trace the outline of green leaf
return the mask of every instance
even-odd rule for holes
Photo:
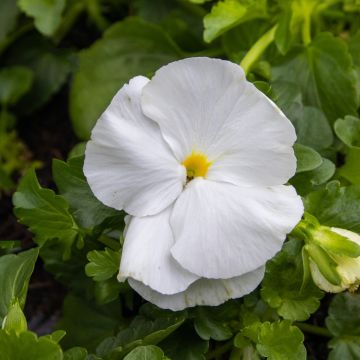
[[[288,54],[284,59],[281,65],[280,64],[273,69],[274,80],[278,80],[287,81],[299,85],[301,89],[305,105],[317,107],[322,110],[332,124],[336,119],[344,117],[346,115],[355,115],[358,104],[356,89],[356,79],[353,72],[352,61],[346,45],[341,39],[336,38],[329,33],[319,33],[309,46],[298,48]]]
[[[23,332],[17,336],[15,333],[8,333],[4,330],[0,330],[0,338],[1,360],[16,360],[14,359],[22,360],[24,359],[29,360],[63,360],[63,354],[59,345],[47,337],[42,337],[38,338],[33,332]]]
[[[128,355],[125,356],[124,360],[163,360],[167,359],[164,354],[162,350],[158,347],[153,345],[149,345],[145,346],[140,346],[131,351]]]
[[[64,353],[64,360],[87,360],[87,354],[88,354],[86,349],[81,347],[75,347],[68,350]]]
[[[28,330],[27,329],[27,322],[24,314],[19,303],[18,299],[16,297],[16,300],[12,302],[12,303],[9,308],[8,312],[4,319],[2,323],[2,329],[7,330],[5,331],[10,332],[12,331],[16,333],[16,335],[18,335],[23,332]]]
[[[211,338],[218,341],[223,341],[228,339],[232,337],[233,332],[230,326],[230,322],[235,318],[237,318],[240,310],[239,305],[235,302],[229,301],[224,304],[217,307],[204,307],[204,306],[196,308],[194,312],[195,317],[194,326],[196,331],[201,338],[205,340],[209,340]]]
[[[319,190],[311,193],[306,197],[304,202],[305,206],[305,210],[316,217],[322,225],[326,225],[332,227],[337,227],[347,229],[355,232],[360,233],[360,186],[356,185],[341,188],[339,182],[333,181],[327,185],[325,189]]]
[[[360,185],[360,162],[359,164],[360,149],[356,147],[352,147],[348,149],[346,153],[345,164],[339,168],[338,169],[338,174],[342,177],[349,181],[350,183]]]
[[[359,358],[360,352],[360,294],[342,293],[336,295],[331,302],[326,320],[326,326],[335,337],[329,342],[329,346],[332,350],[329,356],[329,360],[335,360],[339,359],[350,360],[355,360]]]
[[[296,144],[295,143],[294,148],[295,155],[297,159],[297,167],[296,172],[299,173],[313,170],[317,168],[321,165],[323,161],[321,155],[311,148],[300,144]]]
[[[182,325],[185,319],[181,313],[179,314],[168,311],[155,310],[157,308],[147,303],[142,309],[139,315],[135,317],[128,327],[119,332],[116,337],[108,338],[101,343],[97,349],[97,355],[101,357],[105,357],[107,356],[111,358],[112,354],[116,354],[120,358],[125,355],[138,346],[152,345],[156,345],[167,337]]]
[[[6,35],[14,29],[18,15],[19,11],[17,7],[16,2],[15,0],[2,0],[0,3],[0,42],[4,39]]]
[[[0,103],[2,106],[6,106],[15,104],[30,88],[33,80],[33,75],[32,71],[28,68],[20,66],[12,66],[14,67],[3,68],[0,72]]]
[[[43,34],[47,36],[53,35],[56,30],[60,24],[61,20],[61,15],[64,9],[66,4],[65,0],[18,0],[18,4],[21,10],[29,16],[34,18],[35,25],[38,30]]]
[[[120,88],[133,77],[137,75],[149,75],[163,65],[180,58],[181,53],[173,41],[156,25],[145,22],[135,18],[129,18],[112,26],[104,33],[103,38],[94,43],[90,48],[80,52],[80,67],[74,78],[71,90],[70,105],[70,111],[75,132],[82,139],[88,139],[92,128],[99,117],[109,103],[111,99]],[[95,68],[94,64],[103,64]]]
[[[54,159],[52,167],[54,179],[59,190],[59,191],[68,202],[72,211],[73,216],[80,225],[86,228],[90,228],[100,224],[107,218],[115,216],[119,216],[120,212],[114,210],[104,205],[95,198],[87,182],[83,173],[83,168],[84,156],[72,158],[66,163],[60,160]]]
[[[11,254],[0,257],[0,324],[7,314],[13,302],[19,301],[21,307],[23,307],[25,303],[26,295],[29,281],[35,265],[38,255],[38,248],[19,253],[18,255]]]
[[[267,17],[267,8],[265,0],[225,0],[217,2],[212,8],[211,11],[204,19],[204,25],[205,29],[204,34],[204,38],[206,42],[211,42],[219,36],[234,27],[244,22],[258,18],[263,18]]]
[[[320,300],[323,295],[322,291],[317,288],[311,281],[302,287],[303,272],[302,265],[302,242],[294,239],[285,244],[283,250],[267,264],[265,276],[262,283],[261,296],[264,301],[271,307],[275,309],[279,315],[286,319],[303,321],[309,318],[310,315],[316,311],[320,304]]]
[[[334,127],[335,132],[339,139],[348,146],[360,149],[360,119],[356,117],[352,116],[345,116],[345,119],[339,119],[335,122]]]
[[[209,342],[201,339],[195,332],[193,327],[190,323],[186,323],[177,330],[163,341],[159,344],[169,358],[173,360],[206,360],[205,355],[208,350],[209,346]]]
[[[306,360],[306,350],[303,344],[304,336],[300,330],[296,327],[291,325],[290,321],[278,321],[273,323],[267,322],[261,324],[256,348],[261,355],[268,358],[270,360]]]
[[[63,197],[55,194],[52,190],[42,188],[39,184],[34,170],[32,168],[22,179],[16,192],[13,197],[13,202],[15,206],[15,213],[21,223],[27,225],[34,234],[36,242],[41,246],[49,239],[59,239],[59,247],[63,252],[64,258],[69,258],[71,251],[71,247],[78,237],[82,240],[78,227],[69,211],[69,205]]]
[[[97,345],[104,339],[115,334],[120,324],[122,323],[121,308],[118,301],[104,306],[98,306],[90,302],[84,300],[79,297],[70,294],[65,299],[62,318],[56,327],[66,330],[67,335],[62,341],[62,345],[66,348],[74,346],[81,346],[85,347],[90,351],[94,351]]]
[[[33,84],[30,90],[20,101],[17,107],[18,112],[24,114],[28,114],[45,104],[61,87],[64,84],[75,65],[73,53],[68,50],[60,48],[56,48],[50,41],[42,37],[38,34],[30,34],[23,37],[16,42],[16,46],[9,48],[7,56],[9,62],[20,65],[27,66],[34,72],[34,79]]]
[[[87,257],[89,261],[85,268],[86,275],[92,277],[96,281],[101,281],[109,279],[119,271],[120,257],[120,253],[109,248],[107,248],[103,251],[99,251],[95,250],[88,253]]]
[[[318,190],[319,186],[323,184],[330,180],[334,174],[336,169],[335,165],[330,160],[323,158],[323,161],[321,165],[315,169],[310,171],[300,173],[295,175],[289,182],[296,188],[298,194],[302,196],[306,195],[312,191]]]

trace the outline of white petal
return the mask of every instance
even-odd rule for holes
[[[85,155],[84,172],[92,191],[99,200],[109,206],[120,210],[124,209],[132,215],[141,216],[152,215],[161,211],[171,204],[181,192],[185,178],[185,170],[176,160],[168,146],[163,139],[157,124],[143,115],[140,105],[140,95],[143,87],[149,80],[143,77],[136,77],[121,89],[116,95],[93,129],[91,141],[87,144]]]
[[[174,243],[174,239],[169,223],[169,219],[172,209],[172,205],[158,214],[142,218],[132,217],[127,228],[120,266],[120,271],[118,277],[118,281],[125,281],[126,278],[130,277],[139,281],[159,292],[165,294],[173,294],[184,290],[193,282],[199,278],[184,269],[173,259],[170,253],[170,249]]]
[[[247,81],[241,68],[237,65],[224,60],[204,58],[190,58],[172,63],[158,70],[153,78],[144,88],[142,95],[142,108],[145,114],[159,124],[164,137],[174,152],[179,161],[183,161],[193,150],[204,153],[213,163],[209,170],[207,177],[214,180],[221,180],[243,185],[281,185],[295,174],[296,162],[292,146],[296,139],[295,129],[290,122],[274,103]]]
[[[129,279],[129,285],[144,298],[161,308],[169,309],[176,311],[189,307],[200,305],[216,306],[228,300],[241,297],[253,291],[259,284],[263,278],[264,274],[264,266],[252,272],[229,279],[222,280],[206,279],[200,279],[195,282],[186,290],[177,294],[171,295],[164,295],[155,291],[141,283],[135,280]]]
[[[220,183],[198,178],[190,182],[175,204],[170,221],[176,242],[171,252],[180,265],[200,277],[213,278],[229,278],[247,273],[262,266],[280,250],[286,236],[298,222],[301,218],[303,211],[303,205],[301,199],[296,193],[292,186],[277,186],[269,188],[247,187],[239,187],[229,183]]]

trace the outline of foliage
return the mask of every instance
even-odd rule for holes
[[[32,232],[35,248],[11,238],[0,242],[0,339],[1,359],[92,360],[143,359],[156,360],[251,359],[294,360],[306,358],[305,332],[323,335],[328,344],[330,359],[360,359],[360,296],[355,293],[335,294],[327,310],[328,299],[312,280],[311,270],[315,263],[323,276],[333,284],[342,282],[336,264],[337,256],[357,258],[359,248],[347,238],[332,232],[331,226],[360,233],[360,23],[360,5],[358,0],[279,0],[275,1],[235,0],[1,0],[0,5],[0,201],[13,193],[14,212],[19,222]],[[27,141],[28,129],[48,121],[50,113],[61,130],[70,126],[79,141],[88,141],[95,122],[119,89],[135,75],[151,77],[158,68],[172,61],[191,56],[220,57],[241,64],[248,79],[276,103],[293,124],[297,135],[294,151],[297,159],[296,175],[289,181],[303,198],[306,216],[289,236],[281,252],[267,263],[265,277],[257,290],[241,299],[233,300],[216,307],[201,306],[178,313],[159,309],[145,302],[124,283],[119,283],[117,279],[125,226],[125,213],[106,207],[94,197],[83,173],[85,143],[80,143],[70,152],[74,141],[59,131],[56,135],[65,145],[68,160],[54,159],[51,166],[49,158],[66,156],[55,148],[43,157]],[[69,291],[63,305],[61,318],[52,334],[39,336],[27,328],[25,303],[29,284],[38,256],[47,271]],[[41,132],[34,134],[40,145],[48,135]],[[326,328],[318,327],[318,320],[326,315]],[[51,181],[43,175],[51,168]],[[349,288],[354,291],[358,283]]]

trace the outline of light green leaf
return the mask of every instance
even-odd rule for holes
[[[33,79],[33,75],[32,71],[28,68],[21,66],[12,66],[14,67],[3,68],[0,72],[0,104],[4,106],[12,105],[16,103],[30,88],[32,84]]]
[[[211,42],[219,36],[234,27],[244,22],[258,18],[265,18],[267,14],[266,0],[221,0],[212,7],[211,11],[204,19],[204,25],[205,29],[204,34],[204,38],[206,42]]]
[[[26,13],[29,16],[34,18],[36,28],[43,34],[47,36],[52,36],[60,24],[61,20],[61,15],[64,9],[66,4],[65,0],[18,0],[18,5],[22,11]]]
[[[274,80],[281,80],[291,82],[300,86],[302,93],[305,105],[317,107],[321,109],[331,123],[338,119],[350,114],[355,116],[358,103],[356,89],[356,79],[354,75],[352,64],[352,60],[345,43],[341,39],[335,38],[331,33],[319,33],[308,47],[302,47],[290,52],[284,59],[281,65],[275,66],[273,69]]]
[[[262,283],[261,294],[262,299],[271,307],[275,309],[279,315],[286,319],[303,321],[309,318],[310,315],[316,311],[320,304],[320,300],[324,294],[311,282],[302,287],[303,272],[302,265],[302,257],[301,253],[303,244],[299,241],[293,239],[285,244],[283,250],[267,264],[265,276]]]
[[[69,205],[63,197],[55,194],[52,190],[42,188],[39,184],[34,170],[32,169],[24,176],[20,183],[16,193],[14,194],[13,201],[15,207],[14,211],[20,222],[28,226],[35,235],[36,242],[41,246],[49,239],[59,239],[59,247],[63,252],[65,258],[69,258],[71,251],[71,247],[78,237],[82,240],[78,227],[69,211]]]
[[[120,216],[120,212],[114,210],[104,205],[95,198],[87,182],[83,173],[83,168],[84,156],[72,158],[66,163],[60,160],[54,159],[52,167],[54,179],[61,195],[67,200],[71,208],[73,216],[82,227],[91,228],[103,222],[107,218],[115,216]]]
[[[345,164],[339,168],[338,169],[338,174],[353,184],[360,185],[360,161],[359,163],[360,149],[358,148],[352,147],[351,146],[346,153],[345,162]]]
[[[0,257],[0,324],[7,314],[13,301],[19,301],[20,306],[23,307],[25,303],[26,295],[29,281],[35,265],[38,255],[38,248],[19,253],[18,255],[11,254]]]
[[[18,299],[16,297],[15,301],[12,301],[7,314],[4,319],[2,323],[2,329],[3,329],[8,332],[13,332],[17,335],[18,335],[23,332],[27,331],[27,322],[24,314],[19,303]]]
[[[296,144],[295,143],[294,148],[295,155],[297,159],[297,167],[296,172],[299,173],[313,170],[317,168],[321,165],[323,161],[321,155],[311,148],[300,144]]]
[[[15,0],[3,0],[1,1],[0,2],[0,41],[4,39],[6,35],[14,29],[18,15],[19,11],[17,7],[16,2]]]
[[[319,190],[311,193],[306,197],[304,202],[305,206],[305,210],[316,217],[322,225],[324,225],[341,228],[360,233],[360,186],[356,185],[341,188],[339,182],[333,181],[327,185],[325,189]]]
[[[80,67],[74,79],[71,90],[70,105],[70,111],[75,132],[82,139],[88,139],[92,128],[99,117],[117,91],[130,79],[137,75],[150,75],[161,66],[181,57],[181,52],[169,37],[156,25],[145,22],[135,18],[129,18],[112,26],[104,33],[103,38],[94,43],[90,48],[80,52]],[[95,67],[94,64],[103,64]]]
[[[167,359],[164,354],[162,350],[158,347],[153,345],[149,345],[145,346],[140,346],[131,351],[128,355],[125,356],[124,360],[163,360]]]
[[[339,139],[348,146],[360,149],[360,119],[356,117],[352,116],[345,116],[345,119],[339,119],[335,122],[334,127],[335,132]]]
[[[59,345],[47,337],[42,337],[38,338],[33,332],[23,332],[18,336],[14,333],[8,333],[4,330],[0,330],[0,338],[1,360],[6,360],[63,360],[63,354]]]
[[[261,324],[256,348],[261,355],[271,360],[306,360],[306,350],[303,343],[304,339],[304,336],[300,330],[296,327],[291,325],[290,321],[278,321],[273,323],[267,322]]]
[[[120,257],[120,253],[109,248],[107,248],[103,251],[94,250],[88,253],[87,257],[89,261],[85,268],[86,275],[92,277],[96,281],[103,281],[109,279],[119,271]]]

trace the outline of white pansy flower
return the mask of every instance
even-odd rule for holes
[[[292,147],[296,138],[294,127],[277,106],[247,81],[241,67],[228,61],[205,58],[191,58],[172,63],[159,69],[151,80],[140,76],[134,78],[118,92],[95,126],[86,149],[84,171],[90,186],[96,197],[105,204],[116,209],[123,209],[131,215],[127,226],[118,279],[123,282],[127,278],[130,285],[146,299],[163,308],[177,310],[196,305],[217,305],[231,298],[241,297],[255,289],[263,278],[265,263],[280,250],[286,236],[299,221],[303,212],[303,203],[293,187],[284,185],[295,173],[296,161]]]
[[[347,289],[356,290],[360,283],[360,257],[353,258],[348,256],[330,254],[331,258],[337,263],[336,270],[340,277],[341,283],[338,285],[331,284],[321,273],[316,263],[310,258],[310,268],[312,277],[315,284],[324,291],[332,293],[338,293]],[[360,237],[357,233],[344,229],[332,227],[330,230],[350,240],[360,246]]]

